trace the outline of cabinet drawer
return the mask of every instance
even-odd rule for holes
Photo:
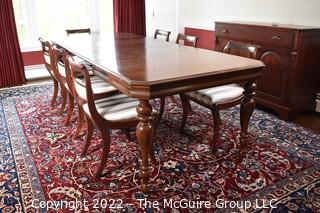
[[[221,36],[222,37],[229,37],[230,39],[235,38],[244,40],[248,40],[251,42],[266,43],[279,46],[291,47],[293,43],[293,38],[294,32],[292,31],[287,31],[275,28],[267,28],[256,26],[238,25],[216,24],[215,32],[217,37]]]

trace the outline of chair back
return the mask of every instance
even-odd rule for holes
[[[41,44],[42,52],[44,60],[44,61],[46,68],[52,77],[56,78],[56,73],[54,67],[53,69],[54,63],[53,52],[51,43],[49,41],[45,41],[43,38],[39,37],[38,40],[39,40]]]
[[[64,48],[59,48],[55,45],[52,45],[52,49],[53,55],[54,64],[53,69],[57,70],[56,71],[56,73],[61,83],[67,82],[67,71],[65,66],[65,62],[63,59],[63,53],[61,52],[66,51],[62,49]],[[68,89],[67,87],[66,89]],[[70,76],[70,73],[69,74]],[[70,80],[70,77],[69,78]]]
[[[68,55],[66,50],[62,48],[57,48],[54,44],[53,47],[53,51],[55,56],[54,59],[56,60],[55,63],[59,74],[59,78],[63,78],[63,81],[67,83],[67,87],[66,90],[67,88],[73,97],[74,95],[74,88],[72,83],[70,67],[67,58]]]
[[[166,37],[165,38],[165,39],[168,43],[169,39],[171,33],[172,32],[163,30],[157,29],[156,30],[154,35],[154,39],[157,39],[159,35],[160,36]]]
[[[91,80],[89,72],[85,65],[81,63],[76,63],[70,55],[67,55],[66,58],[67,63],[69,63],[65,65],[69,66],[71,74],[71,81],[75,100],[80,106],[81,108],[84,104],[88,103],[88,108],[92,117],[98,119],[94,122],[99,122],[105,119],[98,113],[94,100],[95,100],[91,82]],[[83,76],[81,78],[77,77],[79,76]]]
[[[68,66],[70,71],[71,83],[71,87],[73,88],[74,96],[78,103],[81,105],[88,103],[89,107],[89,109],[95,109],[94,102],[94,96],[92,88],[91,80],[90,79],[90,75],[85,65],[80,63],[76,63],[70,55],[66,55],[66,66]],[[79,76],[83,76],[81,78],[77,77]]]
[[[179,44],[182,40],[186,46],[187,45],[195,47],[197,46],[198,37],[190,35],[186,35],[186,34],[179,33],[176,39],[176,44]]]
[[[239,56],[255,59],[257,59],[258,55],[258,51],[260,48],[260,46],[258,45],[251,44],[235,41],[229,41],[225,47],[224,46],[223,52],[226,53]]]
[[[71,35],[69,34],[85,33],[91,34],[91,29],[89,28],[85,28],[83,29],[66,29],[67,36]]]

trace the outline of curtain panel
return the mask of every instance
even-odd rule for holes
[[[16,27],[13,5],[12,0],[1,0],[0,7],[0,88],[21,85],[26,82],[25,78],[23,61],[22,56],[20,49]]]
[[[114,31],[117,32],[123,32],[132,33],[145,36],[146,34],[146,26],[145,5],[145,0],[113,0],[114,6]]]

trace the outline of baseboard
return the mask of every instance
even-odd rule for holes
[[[24,66],[25,71],[28,70],[41,69],[45,69],[45,65],[43,64],[36,64],[38,65],[34,65]]]
[[[50,77],[50,75],[46,68],[44,64],[41,64],[37,65],[25,66],[25,75],[27,80],[35,80],[39,79],[48,78]]]

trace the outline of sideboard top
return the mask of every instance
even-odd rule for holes
[[[308,30],[319,29],[320,29],[320,26],[317,27],[313,26],[294,25],[288,24],[273,23],[259,22],[241,21],[217,21],[214,23],[226,23],[231,24],[248,25],[252,25],[266,27],[280,28],[287,29]]]

